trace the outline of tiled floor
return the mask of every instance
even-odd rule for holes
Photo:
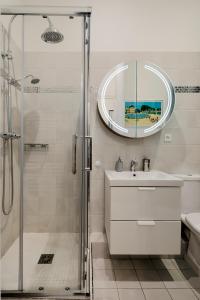
[[[24,290],[28,292],[37,292],[40,286],[44,287],[44,292],[49,292],[53,291],[59,294],[65,293],[65,288],[69,287],[76,290],[79,286],[79,234],[67,233],[24,233]],[[2,273],[1,278],[1,286],[3,290],[17,290],[18,286],[18,267],[19,261],[18,257],[19,242],[16,240],[1,260],[1,269]],[[52,264],[38,264],[38,261],[42,253],[48,254],[49,253],[54,254],[54,256]]]
[[[200,278],[192,271],[190,267],[183,259],[179,258],[175,259],[171,258],[158,258],[148,257],[142,258],[130,257],[110,257],[106,241],[104,236],[99,235],[98,237],[93,236],[92,250],[93,262],[93,296],[94,300],[195,300],[200,299]]]

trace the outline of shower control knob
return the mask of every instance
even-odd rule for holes
[[[12,139],[18,139],[22,136],[21,135],[14,133],[12,133],[11,136]]]
[[[19,134],[13,133],[8,133],[10,132],[6,133],[0,133],[0,137],[5,140],[14,139],[19,139],[21,136]]]

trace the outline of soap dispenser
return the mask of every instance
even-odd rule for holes
[[[143,171],[146,172],[150,171],[150,159],[146,158],[144,158],[143,161]]]
[[[116,161],[115,168],[116,171],[119,172],[123,171],[123,162],[119,156],[119,159]]]

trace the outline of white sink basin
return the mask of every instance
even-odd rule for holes
[[[138,171],[134,172],[128,171],[119,172],[107,170],[105,172],[106,179],[110,182],[109,183],[110,186],[182,186],[183,184],[183,180],[170,174],[165,173],[160,171],[152,171],[148,172]]]

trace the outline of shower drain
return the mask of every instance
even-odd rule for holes
[[[41,254],[40,258],[39,259],[38,264],[52,264],[53,258],[54,258],[54,254]]]

